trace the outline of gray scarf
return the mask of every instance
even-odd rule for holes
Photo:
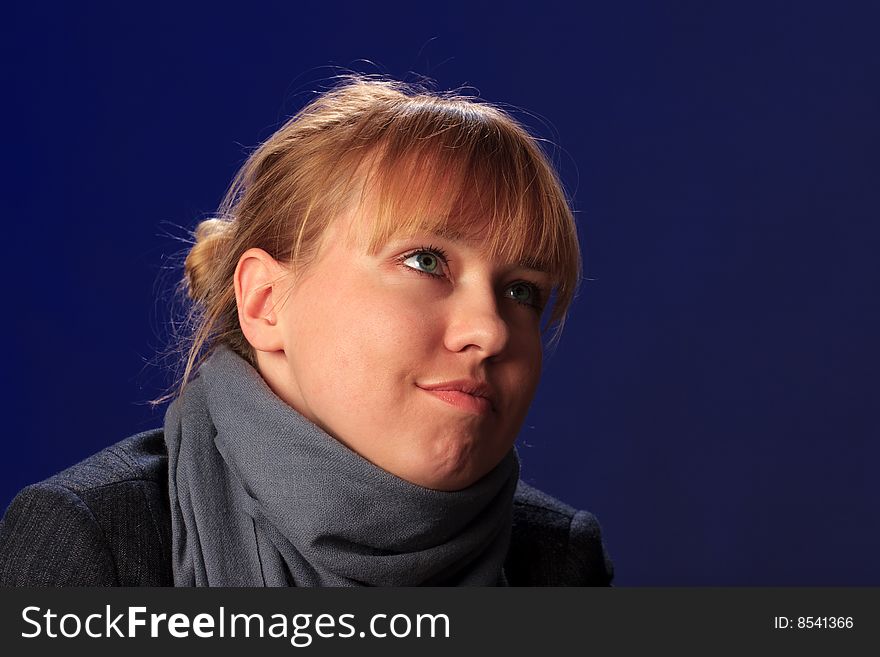
[[[229,348],[220,345],[201,367],[198,376],[169,408],[165,418],[165,436],[168,447],[174,583],[178,586],[315,586],[506,585],[502,568],[510,540],[513,497],[519,475],[519,462],[513,448],[492,471],[463,491],[443,492],[420,487],[384,471],[344,446],[276,396],[255,369]]]

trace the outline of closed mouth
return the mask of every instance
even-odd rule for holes
[[[494,411],[494,406],[489,398],[457,389],[439,387],[441,388],[421,388],[426,392],[450,405],[463,411],[481,415],[487,414]]]

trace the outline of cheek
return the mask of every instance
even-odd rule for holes
[[[414,382],[420,364],[424,365],[438,339],[436,325],[427,314],[423,303],[418,300],[408,301],[406,296],[366,285],[351,285],[331,298],[317,296],[309,314],[310,321],[302,323],[303,332],[313,347],[301,356],[310,359],[300,374],[309,378],[310,387],[327,399],[328,404],[337,404],[352,409],[383,409],[387,420],[388,405],[400,404],[407,385]]]
[[[533,398],[541,377],[543,352],[540,337],[529,332],[524,332],[518,341],[511,346],[512,357],[505,373],[505,383],[508,390],[512,391],[511,397],[516,407],[512,409],[516,416],[524,416]]]

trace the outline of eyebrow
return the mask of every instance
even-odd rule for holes
[[[457,241],[473,242],[477,241],[473,239],[465,232],[456,228],[447,226],[440,226],[431,231],[431,234],[441,238]]]
[[[446,227],[442,226],[430,231],[431,234],[443,239],[454,241],[465,242],[471,244],[476,244],[479,240],[473,238],[466,232],[454,227]],[[543,261],[537,258],[525,256],[516,263],[519,268],[550,275],[549,266]]]
[[[521,268],[545,274],[550,274],[549,267],[542,261],[535,258],[525,257],[516,264]]]

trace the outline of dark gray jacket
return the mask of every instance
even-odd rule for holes
[[[0,523],[0,586],[173,586],[170,554],[171,528],[168,494],[167,453],[161,428],[130,437],[46,480],[23,489],[11,503]],[[512,540],[504,568],[511,586],[577,585],[610,585],[613,571],[601,539],[599,526],[593,514],[575,509],[520,481],[515,495]]]

